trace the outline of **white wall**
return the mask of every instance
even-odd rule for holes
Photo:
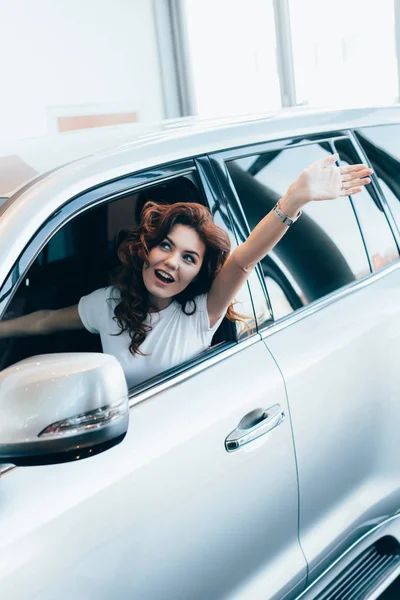
[[[140,123],[163,119],[162,89],[153,14],[152,0],[0,0],[0,142],[43,135],[54,130],[54,116],[60,107],[82,106],[82,115],[86,109],[95,113],[98,104],[100,113],[109,108],[111,112],[137,112]]]

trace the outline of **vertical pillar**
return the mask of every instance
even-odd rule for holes
[[[398,91],[397,102],[400,102],[400,0],[394,0],[395,24],[395,41],[396,47],[397,63],[398,85]]]
[[[189,49],[186,31],[184,0],[153,0],[156,27],[164,98],[164,109],[166,118],[174,118],[196,114],[196,108],[192,83],[192,78],[189,57]]]
[[[280,82],[282,107],[296,106],[296,95],[293,56],[291,37],[290,19],[289,0],[273,0],[274,4],[274,12],[277,47],[277,58],[279,78]]]

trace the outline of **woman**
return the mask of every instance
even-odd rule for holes
[[[172,205],[160,205],[150,202],[145,205],[139,228],[131,232],[118,251],[121,264],[112,287],[97,290],[81,299],[78,305],[53,311],[39,311],[13,320],[0,322],[0,337],[53,333],[58,330],[86,328],[90,332],[100,334],[104,352],[115,355],[123,367],[130,387],[198,354],[209,346],[215,331],[225,315],[233,321],[239,318],[231,304],[235,295],[245,282],[254,267],[279,241],[287,229],[301,214],[301,210],[308,202],[333,199],[343,195],[354,195],[370,182],[371,169],[362,164],[339,168],[333,165],[338,158],[336,154],[314,163],[302,172],[271,212],[263,218],[245,242],[229,255],[230,244],[228,235],[213,223],[212,216],[203,205],[179,202]]]

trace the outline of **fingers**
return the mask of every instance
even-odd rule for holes
[[[364,177],[373,173],[373,169],[364,164],[355,164],[351,165],[339,167],[339,171],[342,176],[342,181],[349,181],[356,176],[359,178]],[[334,153],[322,159],[315,161],[310,167],[316,166],[323,167],[328,167],[334,165],[339,159],[339,153]]]
[[[357,165],[352,165],[341,167],[340,168],[340,173],[342,174],[342,178],[344,181],[345,177],[345,176],[350,175],[356,173],[359,177],[364,175],[359,174],[362,172],[365,172],[365,175],[371,174],[373,173],[373,169],[369,168],[367,165],[363,164],[355,164]]]
[[[334,153],[334,154],[328,156],[320,161],[321,165],[324,166],[329,166],[333,164],[339,159],[339,155],[338,153]]]
[[[342,189],[349,189],[352,187],[358,187],[366,185],[370,183],[371,179],[368,177],[361,178],[363,179],[358,178],[347,181],[342,181]]]
[[[339,158],[339,157],[338,153],[334,153],[336,154],[329,155],[326,157],[313,162],[308,168],[319,167],[325,167],[333,165]]]
[[[372,170],[367,168],[346,174],[341,174],[341,178],[342,182],[346,182],[353,181],[356,179],[358,179],[370,176],[372,174]]]
[[[343,189],[340,194],[340,196],[349,196],[354,195],[362,191],[363,188],[361,187],[352,187],[348,189]]]
[[[343,182],[340,194],[340,196],[349,196],[354,195],[361,192],[365,185],[369,184],[372,180],[368,177],[364,177],[363,179],[355,179],[349,182]]]
[[[371,183],[371,178],[369,177],[374,171],[365,164],[357,164],[343,167],[339,169],[341,176],[342,183],[340,196],[347,196],[359,193],[365,185]]]

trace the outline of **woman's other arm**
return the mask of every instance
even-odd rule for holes
[[[209,293],[207,306],[211,326],[224,314],[238,291],[242,286],[255,266],[279,241],[288,229],[287,225],[282,222],[272,209],[258,224],[245,242],[237,247],[227,260],[216,277]],[[302,172],[296,181],[292,183],[287,192],[279,201],[280,210],[289,217],[295,218],[304,206],[311,201],[331,200],[342,196],[353,195],[361,191],[364,185],[370,183],[369,177],[373,170],[362,164],[339,168],[334,165],[339,156],[335,154],[321,160],[317,161]]]
[[[62,330],[75,330],[84,329],[84,327],[78,313],[78,305],[72,306],[57,310],[42,310],[31,313],[15,319],[5,320],[0,322],[0,338],[17,337],[25,337],[33,335],[44,335],[53,333]]]

